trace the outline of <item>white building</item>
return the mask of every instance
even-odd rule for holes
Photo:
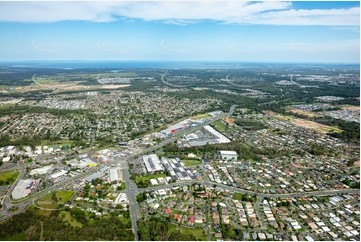
[[[119,180],[118,173],[118,169],[116,168],[111,168],[109,171],[109,176],[110,182],[117,181]]]
[[[160,162],[159,158],[156,154],[152,154],[150,155],[146,155],[142,156],[143,161],[147,170],[147,172],[152,173],[158,171],[163,171],[164,169]]]
[[[51,177],[53,179],[55,179],[66,174],[68,172],[64,170],[60,170],[62,171],[52,174]]]
[[[232,160],[236,161],[238,157],[237,156],[237,152],[233,151],[227,151],[221,150],[219,153],[221,161],[222,160]]]
[[[43,166],[45,167],[35,169],[30,172],[30,175],[34,175],[36,174],[40,175],[50,173],[53,171],[53,166],[49,165],[50,166]]]

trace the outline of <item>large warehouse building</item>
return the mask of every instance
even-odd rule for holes
[[[143,161],[147,170],[147,172],[152,173],[156,172],[157,171],[162,171],[164,170],[163,166],[162,166],[158,156],[156,154],[152,154],[150,155],[146,155],[142,156]]]
[[[233,151],[229,151],[221,150],[219,153],[221,161],[222,160],[229,160],[227,161],[232,160],[237,161],[237,152]]]

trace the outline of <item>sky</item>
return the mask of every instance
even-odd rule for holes
[[[360,1],[323,1],[319,2],[283,1],[254,1],[250,2],[240,1],[167,1],[67,2],[12,2],[0,1],[0,61],[55,60],[117,60],[226,61],[249,62],[324,63],[360,63]]]

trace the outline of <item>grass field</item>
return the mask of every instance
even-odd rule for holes
[[[220,131],[224,131],[225,130],[225,126],[221,121],[217,121],[212,124],[216,130]]]
[[[136,182],[139,182],[141,179],[144,183],[144,181],[149,180],[155,178],[166,177],[166,174],[153,174],[155,175],[141,176],[137,176],[136,178]]]
[[[209,117],[209,114],[207,113],[203,114],[201,114],[191,117],[192,119],[197,120],[195,119],[200,119]]]
[[[66,140],[55,140],[57,141],[42,140],[40,145],[43,146],[47,146],[56,145],[60,146],[61,144],[61,146],[65,145],[70,146],[73,142],[74,144],[74,141]]]
[[[187,228],[179,226],[173,225],[175,224],[170,224],[170,226],[169,233],[170,233],[177,230],[177,231],[179,230],[183,233],[189,234],[193,234],[197,239],[198,240],[206,241],[207,240],[207,236],[203,234],[204,229],[195,229]]]
[[[26,236],[25,231],[24,231],[20,233],[11,237],[7,238],[0,238],[1,241],[22,241],[26,240]]]
[[[7,185],[9,185],[13,184],[16,180],[20,173],[20,171],[17,171],[16,170],[12,171],[4,172],[0,173],[0,181],[4,182],[4,183],[9,180],[9,184]]]
[[[64,204],[71,198],[74,193],[73,191],[69,191],[63,190],[65,191],[54,192],[50,193],[39,199],[36,203],[36,205],[42,208],[54,209],[58,208],[59,203],[60,204]],[[53,199],[53,195],[54,193],[56,194],[57,201],[56,203]]]
[[[185,166],[192,166],[197,165],[203,163],[201,161],[197,160],[182,160],[182,162],[183,162]]]
[[[74,227],[80,227],[80,229],[83,225],[83,224],[74,219],[71,215],[70,212],[66,211],[61,211],[59,215],[60,217],[64,216],[63,221],[66,222],[70,222],[68,223]]]
[[[241,193],[235,193],[232,198],[237,200],[241,200],[243,196]]]

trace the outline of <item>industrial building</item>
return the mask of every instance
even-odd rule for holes
[[[30,172],[30,175],[33,175],[38,174],[39,175],[51,173],[53,170],[54,169],[53,166],[49,165],[50,166],[43,166],[45,167],[35,169]]]
[[[15,199],[19,199],[28,196],[33,188],[35,184],[35,181],[31,179],[27,179],[25,180],[20,180],[12,192],[12,198]]]
[[[51,177],[53,179],[55,179],[66,174],[68,172],[64,170],[60,170],[62,171],[52,174]]]
[[[162,164],[164,165],[165,169],[169,171],[172,179],[175,181],[187,181],[196,180],[196,177],[190,169],[186,167],[184,167],[183,163],[178,159],[180,158],[172,159],[168,159],[163,157],[162,160]]]
[[[233,151],[229,151],[221,150],[219,153],[220,158],[221,160],[225,160],[229,161],[232,160],[237,161],[237,152]]]
[[[160,161],[158,156],[156,154],[152,154],[150,155],[146,155],[142,156],[143,161],[145,165],[147,172],[152,173],[156,172],[157,171],[163,171],[164,169]]]
[[[99,178],[103,178],[101,177],[105,176],[105,174],[101,172],[97,172],[97,173],[91,175],[85,178],[86,183],[87,182],[91,182],[96,179]]]
[[[112,182],[120,180],[118,174],[118,169],[116,168],[111,168],[109,171],[109,178],[110,182]]]

